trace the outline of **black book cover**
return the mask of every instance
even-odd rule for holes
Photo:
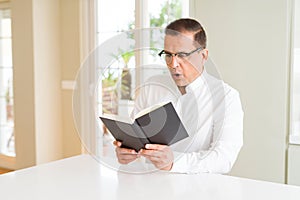
[[[130,148],[138,151],[143,148],[144,148],[145,144],[156,144],[171,145],[189,136],[185,128],[175,110],[172,103],[167,103],[136,118],[133,122],[127,122],[102,116],[100,118],[105,125],[114,137],[117,140],[122,142],[122,147]]]

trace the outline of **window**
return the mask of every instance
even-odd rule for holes
[[[300,0],[295,0],[294,3],[293,9],[294,15],[293,13],[292,33],[291,58],[291,124],[290,129],[291,127],[290,136],[290,143],[295,144],[300,144]]]
[[[11,25],[11,13],[9,9],[0,9],[0,154],[8,156],[15,156],[14,139],[14,127],[13,94],[13,76],[12,53],[12,48]]]
[[[99,53],[99,49],[108,49],[114,47],[114,45],[106,41],[115,39],[114,36],[128,34],[126,30],[154,27],[163,27],[167,24],[175,19],[182,17],[188,17],[189,5],[190,0],[130,0],[126,1],[112,0],[108,1],[104,0],[92,0],[90,1],[80,1],[81,32],[80,36],[81,44],[81,57],[83,64],[75,82],[73,97],[73,112],[77,128],[80,133],[81,141],[89,152],[95,155],[102,155],[105,151],[104,145],[109,138],[105,127],[96,126],[101,124],[99,119],[94,117],[105,113],[129,116],[134,105],[134,95],[136,86],[150,75],[149,71],[157,73],[166,73],[168,70],[166,66],[161,66],[152,71],[150,67],[143,72],[139,66],[147,66],[147,61],[153,63],[157,61],[159,51],[155,52],[141,52],[134,49],[130,51],[119,48],[119,41],[112,41],[117,44],[114,52],[109,51],[110,58],[113,57],[111,63],[107,64],[107,57],[102,57],[98,58],[95,52]],[[141,40],[147,38],[143,36],[129,35],[133,46]],[[151,36],[148,35],[147,41],[151,41]],[[101,77],[101,82],[95,79]]]
[[[113,114],[121,116],[129,116],[134,106],[134,90],[145,80],[149,77],[155,74],[161,74],[168,73],[167,67],[162,67],[162,63],[157,55],[161,49],[156,51],[151,48],[153,44],[152,33],[148,32],[146,33],[139,33],[143,36],[136,36],[135,33],[128,37],[132,39],[132,51],[125,50],[120,47],[117,53],[113,55],[114,59],[108,68],[104,69],[99,66],[96,70],[102,79],[102,83],[99,83],[97,94],[98,115],[102,115],[102,113]],[[133,29],[165,27],[170,22],[181,17],[189,17],[189,0],[135,0],[124,1],[112,0],[97,0],[97,46],[102,44],[109,39],[120,34]],[[139,37],[148,42],[149,49],[135,50],[135,46]],[[107,130],[103,126],[104,138],[104,144],[107,134]]]
[[[123,32],[137,28],[164,27],[170,22],[178,18],[188,16],[189,4],[188,6],[189,1],[183,0],[156,0],[136,1],[132,0],[128,1],[122,1],[112,0],[108,1],[104,0],[98,0],[97,9],[98,16],[97,31],[97,45],[100,45],[107,40]],[[128,52],[120,48],[117,54],[112,56],[116,57],[108,69],[103,72],[100,66],[98,69],[98,73],[102,74],[102,88],[98,91],[99,95],[98,108],[99,114],[106,113],[112,114],[127,115],[130,110],[128,106],[132,108],[134,98],[133,89],[140,84],[138,82],[146,79],[154,73],[167,73],[167,68],[156,68],[155,71],[150,68],[143,68],[143,75],[139,74],[139,80],[136,80],[136,70],[135,66],[146,66],[150,61],[150,64],[154,64],[158,62],[157,52],[150,50],[143,50],[143,53],[134,51]],[[136,39],[132,35],[133,43],[133,47]]]

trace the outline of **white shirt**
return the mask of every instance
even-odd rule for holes
[[[137,97],[134,113],[158,103],[171,101],[183,123],[189,135],[189,137],[171,146],[175,157],[171,172],[192,173],[199,173],[203,172],[216,173],[228,173],[231,169],[243,144],[243,112],[238,92],[227,84],[210,75],[204,70],[200,76],[186,87],[186,94],[182,95],[175,84],[171,77],[162,75],[150,78],[140,89],[139,95]]]

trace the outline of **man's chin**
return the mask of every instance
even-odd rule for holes
[[[189,84],[185,81],[177,81],[179,80],[175,81],[176,85],[179,87],[185,87]]]

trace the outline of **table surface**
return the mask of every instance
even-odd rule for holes
[[[15,199],[42,200],[66,199],[67,200],[96,200],[105,199],[109,200],[120,199],[124,200],[141,199],[145,200],[149,199],[153,200],[160,199],[208,199],[212,200],[217,199],[229,199],[233,200],[238,199],[270,199],[275,200],[300,199],[300,187],[268,182],[215,174],[197,174],[191,175],[160,172],[145,174],[132,174],[120,172],[110,169],[100,164],[89,155],[81,155],[17,171],[8,173],[0,176],[0,199],[7,200]]]

